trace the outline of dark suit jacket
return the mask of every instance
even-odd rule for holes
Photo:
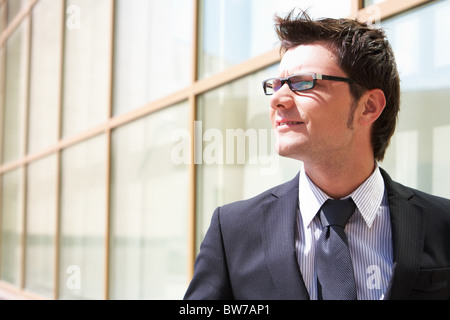
[[[295,179],[265,192],[251,199],[230,204],[217,208],[213,215],[210,227],[201,246],[195,265],[193,278],[185,295],[185,299],[265,299],[309,299],[296,258],[294,238],[298,203],[298,174]],[[406,187],[391,180],[387,173],[381,170],[387,188],[391,219],[394,263],[394,271],[385,299],[450,299],[450,200],[437,197]]]

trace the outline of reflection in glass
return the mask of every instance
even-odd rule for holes
[[[382,23],[395,52],[401,79],[402,93],[402,101],[397,129],[382,165],[400,182],[440,196],[450,197],[450,189],[448,188],[450,159],[450,154],[448,146],[450,119],[450,110],[447,105],[450,98],[450,57],[447,53],[450,49],[450,1],[438,1],[395,17]],[[408,149],[408,164],[409,172],[405,172],[405,157],[400,156],[398,150],[402,148],[405,135],[414,137],[409,143],[416,141],[416,146]]]
[[[62,154],[61,195],[61,208],[60,271],[60,285],[59,290],[61,299],[102,299],[104,295],[105,261],[106,201],[106,170],[105,166],[106,160],[106,141],[104,136],[99,136],[64,150]]]
[[[119,114],[143,106],[148,103],[187,86],[191,78],[191,59],[192,20],[193,8],[192,1],[180,0],[167,1],[153,0],[117,0],[116,4],[115,45],[115,58],[114,65],[115,69],[114,84],[114,114]]]
[[[351,11],[351,0],[336,1],[332,0],[291,0],[279,1],[257,0],[239,1],[217,0],[201,0],[200,5],[199,64],[199,78],[205,78],[246,60],[264,53],[274,48],[279,43],[273,28],[274,22],[273,18],[275,13],[285,16],[290,11],[295,8],[305,9],[313,17],[347,17]]]
[[[7,0],[7,2],[6,4],[4,0],[2,4],[2,5],[6,7],[7,7],[7,20],[8,24],[12,22],[17,15],[25,4],[27,0]]]
[[[31,65],[30,66],[30,86],[28,134],[28,152],[32,153],[46,147],[56,142],[58,138],[59,106],[59,98],[61,59],[61,35],[62,29],[58,27],[62,25],[63,16],[62,9],[63,1],[41,0],[34,7],[32,13]]]
[[[270,97],[264,95],[261,81],[277,74],[277,67],[271,67],[204,94],[198,98],[198,105],[199,121],[197,131],[202,142],[202,149],[201,159],[196,160],[199,164],[197,172],[197,217],[198,223],[197,244],[199,245],[209,225],[211,216],[216,207],[227,203],[248,198],[276,185],[294,178],[301,166],[300,162],[278,156],[275,149],[275,139],[269,119]]]
[[[63,136],[66,137],[78,133],[106,120],[108,116],[109,105],[109,91],[111,67],[110,58],[111,53],[112,11],[112,0],[68,0],[66,7],[67,15],[65,33],[65,48],[63,90]]]
[[[115,130],[113,136],[112,155],[111,226],[111,255],[110,298],[115,299],[181,299],[186,289],[187,271],[188,191],[188,172],[185,163],[178,164],[172,154],[179,142],[173,139],[173,135],[188,133],[188,103],[182,103],[149,115]]]
[[[22,155],[24,146],[25,115],[26,99],[26,84],[27,80],[26,75],[27,46],[25,34],[26,28],[29,21],[27,18],[13,33],[8,39],[6,43],[6,57],[5,92],[4,101],[3,122],[0,126],[0,130],[3,130],[3,157],[2,162],[7,162],[16,160]]]
[[[21,258],[22,235],[23,207],[22,205],[23,201],[22,182],[23,170],[15,170],[4,174],[2,177],[2,189],[0,201],[2,215],[1,224],[1,251],[0,280],[19,286],[20,284],[20,274],[22,269]]]
[[[368,6],[379,4],[386,1],[387,0],[364,0],[364,7],[370,7]]]
[[[5,5],[0,4],[0,34],[3,31],[6,26],[5,12],[7,12],[7,9]]]
[[[49,298],[53,298],[55,265],[55,245],[56,215],[57,177],[56,154],[47,158],[34,162],[29,165],[27,174],[26,227],[26,275],[25,286],[32,291]]]

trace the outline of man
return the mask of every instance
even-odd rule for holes
[[[382,31],[352,20],[342,19],[324,19],[313,21],[304,13],[295,17],[292,11],[286,18],[276,17],[276,27],[283,53],[278,76],[263,82],[264,92],[270,96],[270,118],[276,133],[278,154],[303,161],[303,167],[295,179],[248,200],[232,203],[216,209],[196,261],[194,276],[185,295],[188,299],[450,299],[450,200],[433,196],[395,183],[377,164],[383,157],[395,128],[400,96],[399,79],[392,50]],[[333,202],[326,199],[336,199],[334,203],[350,203],[350,218],[340,226],[340,241],[332,235],[335,225],[329,221],[342,214],[335,211],[330,215],[326,205]]]

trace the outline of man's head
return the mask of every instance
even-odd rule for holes
[[[372,28],[362,23],[348,19],[328,19],[312,20],[304,12],[295,17],[293,10],[286,18],[276,17],[276,30],[281,42],[281,48],[284,54],[282,61],[291,58],[293,52],[299,47],[310,47],[319,45],[331,53],[330,59],[334,59],[336,66],[340,69],[330,76],[338,76],[355,80],[351,83],[337,82],[333,86],[340,86],[338,90],[345,90],[344,86],[348,87],[353,100],[348,122],[351,126],[354,108],[367,91],[377,89],[384,94],[385,100],[384,110],[378,115],[371,128],[371,142],[375,160],[382,161],[391,137],[394,133],[400,101],[400,89],[399,78],[393,52],[382,30]],[[300,64],[304,53],[298,53]],[[311,94],[307,90],[294,93]],[[303,72],[308,71],[308,68],[299,68]],[[293,74],[284,74],[279,77],[287,77]],[[319,73],[319,70],[309,70],[309,72]],[[276,104],[281,105],[278,100]],[[327,85],[331,86],[331,81]]]

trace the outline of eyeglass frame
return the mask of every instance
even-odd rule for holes
[[[267,93],[266,86],[267,81],[277,79],[281,81],[281,84],[280,89],[286,83],[287,83],[291,91],[303,91],[310,90],[314,88],[317,80],[325,80],[338,81],[350,83],[355,83],[356,81],[354,79],[342,77],[327,75],[320,74],[316,73],[300,73],[302,74],[297,74],[284,78],[279,78],[275,77],[266,79],[267,80],[262,81],[262,84],[265,95],[272,95],[278,91],[279,89],[275,91],[275,89],[273,89],[274,93]],[[312,85],[310,88],[302,89],[293,89],[290,79],[297,76],[306,76],[304,75],[308,75],[313,77]]]

